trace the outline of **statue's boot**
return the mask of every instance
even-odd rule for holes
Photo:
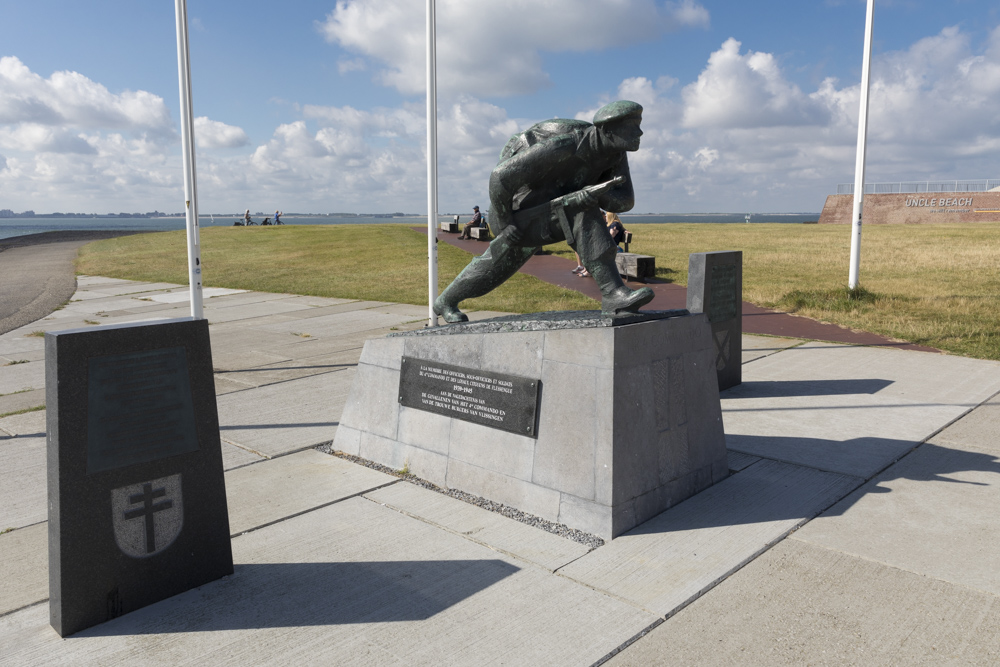
[[[526,248],[509,245],[505,238],[498,236],[481,256],[475,257],[444,291],[434,301],[434,311],[448,323],[466,322],[469,318],[457,308],[461,301],[482,296],[498,287],[515,274],[536,251],[535,247]]]
[[[606,314],[619,314],[628,312],[635,313],[654,298],[654,294],[651,288],[645,287],[633,290],[624,285],[614,260],[616,251],[611,251],[600,256],[594,260],[584,260],[585,266],[597,283],[602,293],[602,312]]]

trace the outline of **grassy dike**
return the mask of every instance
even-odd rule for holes
[[[851,230],[845,225],[755,224],[629,224],[636,238],[632,251],[656,256],[658,278],[686,285],[689,252],[738,249],[744,252],[744,298],[755,303],[968,356],[1000,360],[1000,223],[865,227],[862,237],[861,290],[852,296],[846,290]],[[369,225],[361,226],[311,226],[208,228],[201,230],[206,285],[266,291],[423,304],[426,298],[426,238],[405,225]],[[129,236],[83,246],[77,265],[78,273],[187,284],[184,232]],[[595,301],[520,274],[492,294],[465,303],[468,308],[516,312],[595,308]],[[467,263],[470,255],[441,242],[439,246],[440,285],[445,286]],[[549,249],[572,259],[573,253],[563,242]]]
[[[630,250],[656,256],[658,277],[681,284],[687,284],[688,253],[716,250],[742,250],[744,262],[744,299],[756,304],[973,357],[1000,360],[1000,223],[917,225],[870,225],[863,228],[859,292],[851,299],[847,289],[850,249],[850,228],[845,225],[789,224],[753,224],[703,224],[627,225],[637,238]],[[572,258],[572,252],[564,244],[555,251]]]
[[[425,305],[427,301],[427,239],[408,225],[386,224],[382,225],[285,225],[278,227],[212,227],[200,229],[204,286]],[[94,242],[81,247],[76,263],[77,273],[135,280],[188,284],[185,231],[133,235]],[[573,291],[553,286],[529,276],[518,274],[505,285],[484,297],[463,302],[463,309],[511,312],[594,309],[598,302]],[[468,263],[471,255],[440,241],[438,245],[439,290],[447,286]]]

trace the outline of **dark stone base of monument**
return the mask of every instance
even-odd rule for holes
[[[646,279],[655,277],[655,257],[633,253],[625,252],[616,254],[616,263],[619,273],[625,277],[645,281]]]
[[[233,565],[208,326],[207,320],[185,319],[52,332],[45,335],[48,469],[50,624],[63,637],[232,573]]]
[[[717,252],[693,253],[689,255],[689,269],[687,295],[687,307],[690,312],[705,313],[711,326],[716,352],[715,364],[718,372],[718,380],[720,391],[742,384],[742,251],[717,251]]]
[[[438,485],[478,495],[543,518],[611,539],[729,475],[714,360],[715,352],[706,317],[679,310],[607,317],[596,311],[520,315],[409,332],[366,342],[333,448],[399,469],[406,465],[411,472]]]
[[[449,233],[457,233],[460,231],[458,222],[441,222],[440,227],[441,231]]]

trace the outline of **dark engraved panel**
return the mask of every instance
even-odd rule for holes
[[[399,401],[401,405],[535,438],[536,434],[536,420],[539,398],[539,380],[518,376],[462,367],[404,356],[402,360],[399,388]]]
[[[736,317],[738,301],[736,287],[737,268],[735,264],[720,264],[711,267],[709,308],[707,313],[709,321],[713,323],[729,320]]]
[[[89,360],[88,385],[88,427],[87,470],[88,474],[156,460],[170,456],[196,451],[198,447],[190,382],[185,347],[173,347],[112,356],[94,357]]]

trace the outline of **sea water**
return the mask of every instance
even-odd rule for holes
[[[184,217],[140,218],[104,217],[84,218],[56,218],[35,217],[31,218],[0,218],[0,239],[52,231],[101,230],[121,230],[168,231],[185,229],[186,223]],[[328,225],[401,223],[416,226],[426,224],[426,216],[381,217],[363,216],[340,217],[332,216],[282,216],[282,221],[286,224]],[[745,214],[662,214],[622,215],[624,225],[645,223],[746,223]],[[819,213],[811,214],[753,214],[750,223],[801,223],[818,221]],[[232,226],[238,216],[198,216],[201,227],[222,226]],[[439,221],[452,221],[454,214],[439,216]],[[460,223],[468,222],[472,215],[461,215]],[[254,221],[259,222],[264,218],[257,217]]]

